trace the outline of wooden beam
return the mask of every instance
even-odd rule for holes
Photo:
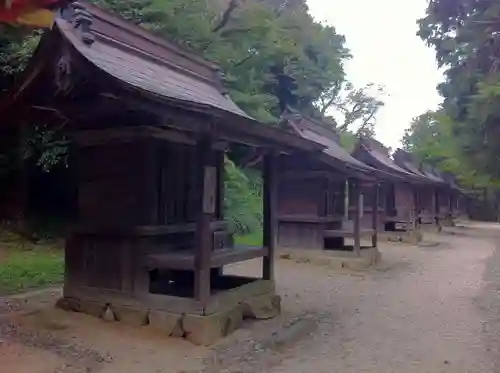
[[[378,206],[379,202],[379,189],[380,189],[378,184],[373,185],[373,204],[374,208],[372,208],[372,227],[374,231],[374,232],[372,236],[372,246],[373,248],[377,247],[378,243],[378,225],[379,218],[378,220],[379,212]]]
[[[353,185],[354,197],[356,204],[356,209],[354,215],[354,251],[355,255],[360,256],[361,254],[361,244],[360,240],[361,238],[360,225],[362,198],[360,185],[358,180],[355,180]]]
[[[278,156],[276,152],[269,152],[264,158],[263,181],[263,245],[269,250],[263,260],[263,279],[268,280],[274,280],[274,262],[275,250],[277,239],[277,215],[278,187],[277,170]]]
[[[212,232],[210,226],[211,219],[215,208],[212,194],[215,190],[215,180],[212,180],[211,172],[214,167],[210,167],[211,149],[212,141],[208,134],[201,137],[196,146],[196,172],[197,208],[196,233],[194,287],[194,295],[196,300],[204,304],[209,301],[211,288],[210,279],[210,262],[212,251]]]
[[[140,126],[132,126],[85,130],[79,130],[71,132],[70,135],[79,146],[86,147],[101,145],[111,142],[128,142],[143,138],[152,138],[165,141],[178,143],[195,146],[196,142],[194,135],[184,131],[162,127],[146,126],[142,125]],[[219,141],[213,143],[212,147],[216,149],[226,149],[228,145],[225,141]]]

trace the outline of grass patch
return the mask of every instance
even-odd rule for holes
[[[0,262],[0,294],[8,294],[46,286],[63,282],[64,270],[64,259],[62,251],[49,250],[41,248],[37,250],[23,251],[16,251],[9,253],[7,257]]]
[[[38,288],[63,282],[64,273],[64,253],[62,249],[56,249],[57,244],[34,244],[23,239],[15,235],[8,234],[4,231],[0,233],[0,295],[10,294],[14,293]]]
[[[236,235],[235,238],[235,244],[237,245],[250,246],[261,246],[263,241],[262,236],[262,231],[259,230],[248,234],[246,235]]]

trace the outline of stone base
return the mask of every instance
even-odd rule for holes
[[[194,344],[208,346],[213,344],[222,338],[230,334],[240,327],[244,319],[267,319],[277,317],[281,312],[281,298],[272,291],[252,297],[232,305],[225,310],[206,315],[168,312],[163,310],[134,307],[128,305],[99,302],[68,297],[61,298],[55,305],[62,309],[68,311],[85,313],[100,318],[104,321],[111,322],[120,322],[137,327],[148,327],[160,332],[169,337],[185,338]]]
[[[411,245],[418,245],[423,239],[423,231],[419,230],[396,232],[386,231],[378,234],[378,239],[390,242],[396,242],[407,243]]]
[[[442,227],[441,224],[423,224],[421,225],[420,226],[420,230],[423,232],[435,233],[439,233],[442,231]]]
[[[446,218],[448,219],[444,219],[440,222],[443,227],[452,227],[456,226],[455,222],[453,218]]]
[[[322,265],[337,269],[364,270],[373,266],[381,260],[381,254],[378,248],[361,249],[361,256],[356,256],[352,251],[328,250],[305,250],[293,249],[281,250],[280,257],[283,259],[290,259],[298,262],[309,263],[317,265]]]

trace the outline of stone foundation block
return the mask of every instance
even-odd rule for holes
[[[209,315],[194,315],[186,314],[182,320],[182,328],[185,334],[185,338],[194,344],[199,345],[208,346],[213,344],[223,337],[227,336],[241,326],[243,318],[242,306],[237,306],[229,310],[219,312]]]
[[[279,295],[271,294],[264,294],[259,296],[251,298],[247,300],[242,303],[243,315],[246,318],[251,318],[263,320],[264,319],[269,319],[273,318],[277,316],[281,313],[281,298]]]
[[[80,300],[80,312],[100,318],[101,318],[104,313],[106,309],[107,305],[99,302],[96,302],[84,300]]]
[[[182,322],[183,314],[176,314],[158,310],[150,310],[148,316],[148,322],[149,326],[164,333],[169,336],[177,337],[181,337],[185,334],[182,328]]]
[[[113,310],[117,320],[125,323],[132,326],[143,326],[148,324],[148,311],[145,309],[137,309],[129,307],[123,306],[113,306]]]

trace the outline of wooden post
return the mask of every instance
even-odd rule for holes
[[[419,203],[418,186],[413,186],[412,190],[413,192],[413,202],[412,207],[414,210],[414,224],[413,228],[415,229],[418,223],[418,221],[420,210]]]
[[[440,189],[436,188],[434,190],[433,200],[434,206],[434,213],[436,224],[437,226],[439,223],[439,200],[438,193],[439,195],[439,190]]]
[[[344,196],[343,200],[344,206],[344,219],[345,221],[349,220],[349,206],[350,202],[349,197],[350,199],[349,192],[349,182],[347,179],[344,183],[343,187],[342,187],[344,192],[343,196]]]
[[[379,210],[378,206],[379,204],[379,185],[377,182],[374,186],[373,193],[373,199],[372,220],[372,227],[374,231],[372,237],[372,247],[376,249],[378,242],[378,226],[379,218],[378,220]]]
[[[197,143],[196,148],[196,173],[197,207],[196,234],[194,288],[195,299],[203,303],[207,302],[210,296],[211,285],[210,284],[210,262],[212,247],[212,237],[210,225],[212,215],[215,211],[215,197],[210,194],[214,194],[214,185],[207,185],[215,182],[211,176],[214,167],[210,167],[211,145],[211,139],[208,135],[204,135]]]
[[[277,221],[276,217],[277,211],[277,194],[278,190],[277,169],[278,154],[274,151],[272,151],[264,157],[263,182],[263,245],[267,248],[268,252],[266,256],[263,259],[263,279],[268,280],[274,280],[274,261],[277,233]]]
[[[453,199],[454,201],[453,194],[454,194],[452,190],[450,188],[448,208],[448,212],[450,220],[450,222],[453,218]]]
[[[354,233],[353,231],[354,239],[354,251],[355,255],[359,256],[361,255],[360,228],[360,217],[362,200],[361,197],[361,190],[360,185],[358,180],[355,180],[353,186],[354,193],[354,197],[356,202],[354,217]]]

